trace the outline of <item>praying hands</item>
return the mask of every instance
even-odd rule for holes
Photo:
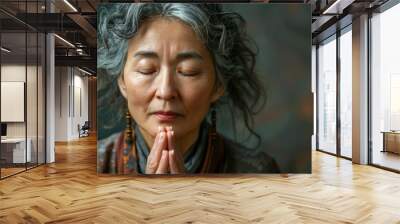
[[[180,150],[176,148],[175,141],[175,137],[174,132],[171,127],[159,127],[153,146],[147,159],[146,174],[178,174],[187,172],[185,171],[183,156]]]

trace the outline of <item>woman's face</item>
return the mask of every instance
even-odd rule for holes
[[[208,112],[211,103],[217,100],[223,93],[222,89],[215,90],[216,76],[212,59],[210,54],[204,45],[189,26],[175,19],[156,18],[143,23],[138,32],[129,42],[126,62],[123,71],[123,76],[119,81],[121,93],[127,99],[129,110],[136,123],[140,126],[141,130],[154,137],[157,133],[158,126],[172,126],[176,136],[180,137],[198,130],[202,121]]]

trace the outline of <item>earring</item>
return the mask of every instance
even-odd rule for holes
[[[216,138],[216,124],[217,120],[216,115],[216,111],[215,106],[212,106],[211,115],[211,134],[210,132],[212,140],[215,140]]]
[[[133,140],[132,133],[133,132],[132,129],[132,118],[130,114],[129,110],[127,110],[125,115],[126,119],[126,123],[125,136],[126,141],[128,144],[132,144]]]

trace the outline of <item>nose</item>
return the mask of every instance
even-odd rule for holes
[[[176,88],[174,77],[174,71],[171,69],[165,68],[160,71],[159,76],[159,80],[156,93],[156,98],[168,101],[175,99],[177,97],[177,93]]]

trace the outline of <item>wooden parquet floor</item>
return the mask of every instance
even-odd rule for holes
[[[168,177],[156,178],[152,177],[96,176],[96,142],[94,136],[67,144],[56,144],[56,163],[42,166],[18,175],[0,181],[0,223],[374,223],[400,223],[400,175],[368,166],[353,165],[351,162],[318,152],[313,152],[313,175],[290,175],[286,177],[278,175],[246,175],[222,177]]]
[[[1,173],[2,177],[6,177],[17,173],[20,172],[24,171],[25,169],[25,167],[21,168],[1,168]]]

